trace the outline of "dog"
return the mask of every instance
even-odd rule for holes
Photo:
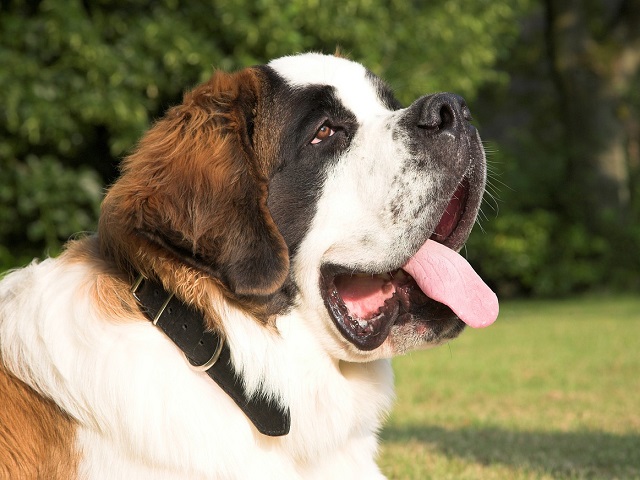
[[[464,100],[450,92],[423,96],[404,109],[386,84],[359,63],[337,56],[309,53],[285,57],[233,73],[216,72],[209,81],[193,89],[150,128],[123,163],[119,179],[110,187],[103,201],[97,234],[71,240],[62,254],[6,274],[0,284],[0,477],[63,479],[291,479],[384,478],[375,461],[379,431],[394,398],[391,356],[448,342],[466,327],[487,327],[499,314],[496,296],[458,253],[474,225],[485,187],[486,163],[482,144]]]

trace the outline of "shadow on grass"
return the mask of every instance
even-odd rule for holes
[[[433,450],[438,451],[449,457],[455,456],[469,462],[487,465],[500,464],[519,469],[525,469],[559,478],[610,478],[640,479],[640,434],[618,435],[596,431],[554,432],[521,431],[472,426],[456,429],[428,426],[406,426],[388,425],[382,433],[383,441],[387,442],[408,443],[418,442]]]

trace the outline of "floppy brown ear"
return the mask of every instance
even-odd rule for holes
[[[255,70],[247,69],[234,74],[216,73],[211,80],[186,94],[182,105],[173,108],[148,131],[134,153],[125,160],[122,177],[112,187],[104,201],[99,233],[103,247],[117,257],[122,255],[135,256],[131,249],[141,238],[155,246],[160,246],[169,256],[221,280],[231,291],[239,295],[269,295],[278,290],[285,280],[289,266],[287,247],[267,208],[267,181],[270,167],[256,157],[252,143],[253,120],[261,94],[261,82]]]

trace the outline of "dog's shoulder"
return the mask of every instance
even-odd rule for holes
[[[52,369],[48,362],[34,363],[26,358],[47,357],[47,352],[39,344],[46,329],[39,321],[55,299],[55,295],[47,295],[48,290],[64,290],[65,286],[56,281],[60,260],[48,259],[42,262],[33,262],[24,268],[7,273],[0,282],[0,400],[2,404],[0,411],[0,478],[40,478],[63,479],[74,478],[80,457],[75,448],[76,423],[51,400],[35,390],[45,377],[41,372]],[[16,375],[30,382],[31,386],[16,377]]]
[[[65,479],[73,478],[79,462],[79,456],[74,447],[75,423],[52,402],[38,394],[32,389],[9,373],[0,362],[0,396],[3,405],[0,411],[0,478],[32,478]]]

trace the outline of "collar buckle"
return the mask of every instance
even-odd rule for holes
[[[193,365],[184,353],[185,359],[189,365],[192,370],[199,372],[205,372],[215,365],[219,358],[223,348],[224,344],[224,339],[220,336],[218,339],[217,347],[212,356],[208,361],[201,365]]]

